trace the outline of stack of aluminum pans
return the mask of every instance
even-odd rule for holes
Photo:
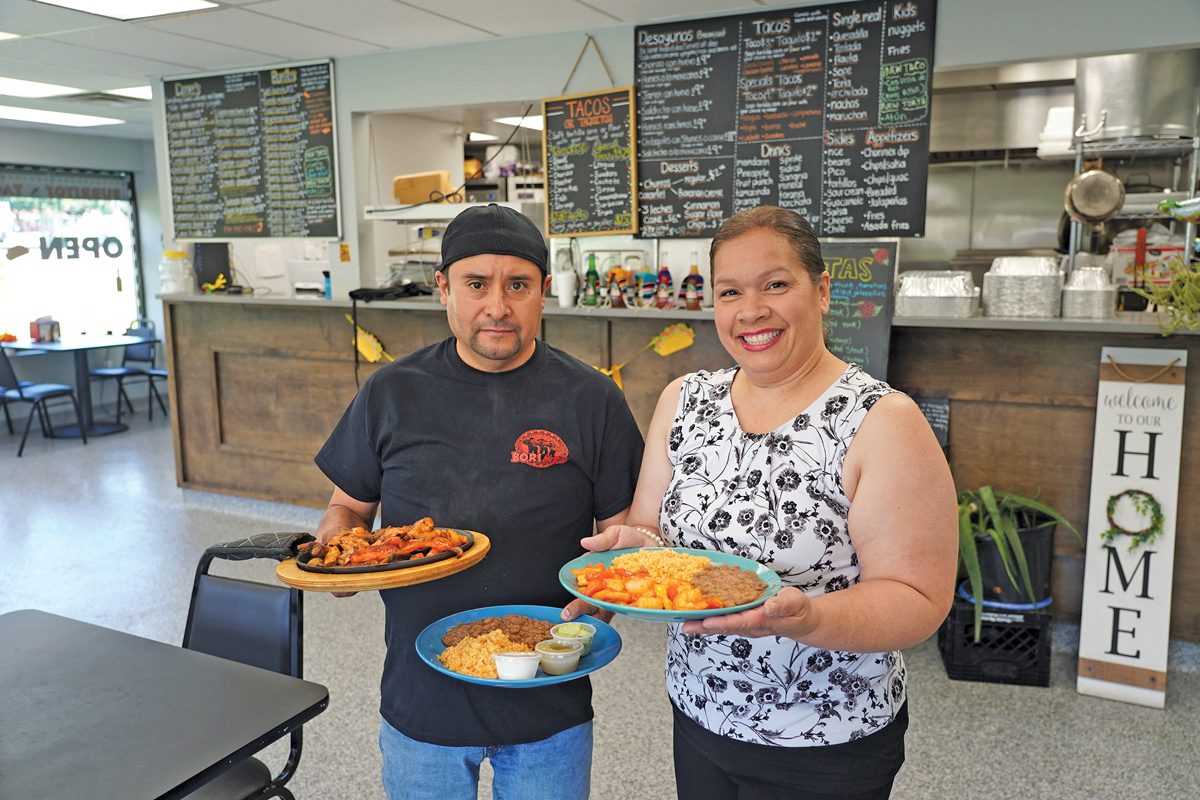
[[[980,304],[979,289],[975,287],[971,272],[963,270],[911,270],[899,274],[896,292],[896,316],[965,318],[978,315]]]
[[[1060,313],[1063,278],[1058,259],[1050,257],[1011,257],[995,259],[983,282],[983,302],[984,312],[987,316],[1027,318],[1049,318],[1058,317]]]

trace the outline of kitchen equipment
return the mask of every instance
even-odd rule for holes
[[[1117,176],[1102,170],[1088,170],[1072,178],[1067,185],[1064,198],[1064,206],[1067,213],[1074,220],[1084,223],[1096,223],[1105,221],[1111,218],[1121,209],[1125,196],[1124,184]]]
[[[1106,141],[1161,137],[1190,137],[1196,135],[1197,108],[1200,103],[1200,85],[1195,78],[1200,72],[1200,49],[1178,49],[1150,52],[1121,54],[1077,59],[1075,84],[1075,117],[1080,122],[1074,137],[1087,141]]]

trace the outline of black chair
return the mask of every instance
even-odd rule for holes
[[[249,540],[211,547],[206,550],[197,567],[182,647],[296,677],[302,678],[302,642],[303,596],[300,591],[278,584],[269,584],[209,574],[209,568],[214,558],[237,560],[261,557],[283,558],[292,555],[284,548],[275,551],[258,546],[245,546],[262,537]],[[291,732],[289,754],[280,772],[273,777],[267,765],[255,757],[246,758],[209,783],[186,796],[186,800],[244,800],[266,798],[295,799],[285,785],[294,774],[302,751],[302,733],[299,727]],[[268,534],[272,542],[278,542],[280,537],[289,537],[294,542],[304,534]]]
[[[117,385],[117,412],[116,423],[121,424],[121,401],[124,400],[130,412],[133,413],[133,406],[124,388],[127,381],[144,378],[148,386],[148,417],[152,420],[154,400],[157,402],[164,415],[167,413],[163,399],[155,384],[156,379],[166,380],[167,371],[153,367],[156,362],[156,345],[154,324],[152,320],[136,320],[125,332],[126,335],[135,336],[147,340],[142,343],[125,346],[120,366],[91,368],[90,375],[92,380],[115,380]]]
[[[87,444],[86,431],[83,426],[80,408],[72,387],[63,384],[51,383],[36,383],[18,380],[4,348],[0,348],[0,404],[3,408],[5,419],[10,433],[14,433],[9,408],[9,404],[25,402],[32,404],[19,447],[17,456],[21,458],[34,417],[38,417],[43,434],[51,437],[55,436],[50,416],[47,410],[47,401],[52,399],[69,398],[74,408],[83,443]]]

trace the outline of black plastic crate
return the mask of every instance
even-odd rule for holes
[[[950,679],[1048,687],[1050,672],[1050,614],[1042,611],[1016,612],[984,608],[979,643],[974,642],[974,609],[971,603],[956,599],[953,608],[938,633],[938,645],[948,675]]]

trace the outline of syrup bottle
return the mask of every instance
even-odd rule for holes
[[[682,305],[688,310],[700,310],[704,299],[704,280],[698,269],[698,254],[693,250],[689,274],[681,282],[679,297]]]

